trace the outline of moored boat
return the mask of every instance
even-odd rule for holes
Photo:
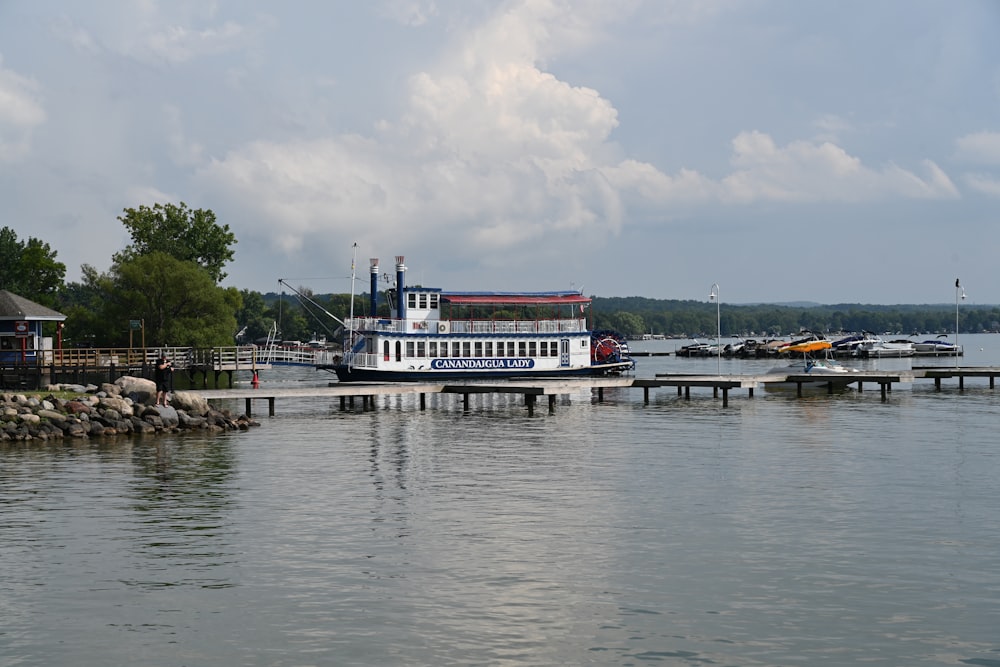
[[[947,334],[941,334],[935,339],[930,339],[913,343],[916,355],[928,356],[962,356],[962,346],[947,340]]]
[[[767,388],[802,387],[827,387],[831,385],[842,388],[857,380],[857,370],[845,367],[828,356],[819,357],[818,353],[830,354],[832,343],[828,340],[807,340],[786,346],[781,351],[796,355],[801,353],[802,357],[786,365],[774,366],[768,373],[789,376],[806,374],[817,379],[809,382],[789,382],[767,383]]]
[[[397,256],[395,298],[388,318],[377,316],[378,259],[371,260],[372,303],[368,316],[349,319],[345,327],[345,355],[333,368],[341,382],[362,381],[432,381],[452,379],[483,379],[521,377],[542,378],[623,374],[635,368],[625,338],[614,332],[590,330],[586,316],[591,299],[576,291],[528,292],[470,292],[406,286],[404,256]]]

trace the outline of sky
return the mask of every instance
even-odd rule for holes
[[[405,256],[408,283],[453,290],[580,290],[589,295],[705,300],[716,283],[722,303],[791,302],[898,304],[952,303],[959,278],[970,303],[1000,304],[1000,3],[995,0],[842,0],[834,3],[785,0],[305,0],[278,3],[255,0],[0,0],[0,225],[48,243],[67,268],[66,281],[80,281],[82,264],[104,271],[130,238],[118,218],[124,209],[172,202],[213,211],[238,239],[224,285],[264,292],[282,291],[278,280],[319,293],[351,291],[352,260],[356,256],[357,291],[367,291],[369,258],[379,258],[382,272],[394,273],[395,255]]]

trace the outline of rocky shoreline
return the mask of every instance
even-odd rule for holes
[[[52,439],[110,437],[120,435],[143,435],[192,431],[244,431],[260,424],[245,415],[234,416],[228,411],[220,411],[211,407],[205,399],[195,392],[171,392],[168,406],[155,406],[155,384],[150,380],[124,375],[112,383],[105,383],[98,387],[94,385],[51,385],[36,394],[12,393],[0,394],[0,441],[48,440]],[[70,399],[55,397],[56,392],[76,395]]]

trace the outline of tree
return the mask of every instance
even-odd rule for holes
[[[267,316],[267,307],[261,293],[243,289],[240,293],[242,300],[242,307],[236,314],[237,325],[243,333],[238,343],[252,342],[267,335],[272,327],[273,319]]]
[[[156,252],[162,252],[182,261],[190,261],[205,269],[216,284],[226,277],[222,268],[233,259],[234,252],[232,248],[237,242],[228,225],[218,225],[213,211],[200,209],[192,210],[182,201],[179,206],[172,204],[156,204],[151,208],[142,204],[138,209],[126,208],[123,215],[118,218],[128,230],[132,239],[132,244],[114,256],[115,263],[121,263]]]
[[[46,306],[52,307],[56,306],[56,294],[63,285],[66,269],[65,264],[56,260],[57,253],[51,249],[50,245],[30,236],[26,242],[20,241],[14,231],[6,226],[0,229],[0,289],[4,289]]]
[[[221,288],[215,284],[208,271],[191,262],[179,260],[165,253],[154,252],[117,263],[109,273],[101,274],[91,267],[84,266],[84,284],[70,286],[65,292],[75,300],[67,315],[67,335],[70,340],[101,346],[123,346],[129,342],[129,321],[142,320],[145,328],[144,339],[147,346],[213,347],[233,345],[236,322],[234,315],[243,305],[237,288]]]

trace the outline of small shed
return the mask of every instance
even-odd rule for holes
[[[39,360],[39,354],[52,348],[51,338],[43,338],[42,329],[43,322],[64,322],[66,316],[54,310],[6,290],[0,290],[0,363],[6,364],[35,363]]]

